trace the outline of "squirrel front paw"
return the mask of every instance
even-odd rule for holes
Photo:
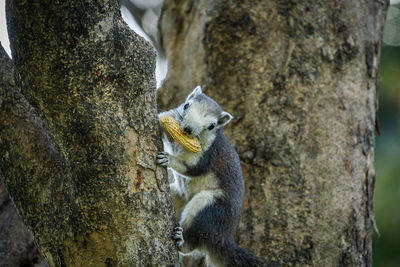
[[[175,241],[175,245],[179,247],[181,247],[182,246],[184,242],[183,233],[183,228],[178,225],[178,226],[173,229],[172,237]]]
[[[162,166],[163,166],[167,167],[169,163],[169,157],[170,155],[166,152],[159,152],[156,157],[156,163],[161,165]]]

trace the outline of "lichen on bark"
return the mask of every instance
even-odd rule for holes
[[[155,165],[154,158],[157,151],[161,149],[156,111],[154,71],[155,67],[155,54],[150,45],[128,28],[121,18],[117,1],[53,1],[7,1],[7,18],[15,72],[15,89],[2,90],[0,144],[1,150],[0,167],[9,191],[25,222],[34,235],[36,241],[50,266],[145,266],[152,265],[163,266],[176,264],[177,252],[170,240],[169,233],[173,226],[173,214],[166,172]]]

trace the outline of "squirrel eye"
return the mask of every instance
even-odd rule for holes
[[[188,105],[190,104],[186,103],[183,108],[185,110],[190,106]]]
[[[208,128],[208,130],[212,131],[210,130],[214,129],[215,125],[215,124],[216,123],[212,123]]]

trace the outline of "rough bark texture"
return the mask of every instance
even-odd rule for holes
[[[180,103],[196,84],[206,85],[206,92],[236,117],[226,130],[227,135],[240,154],[246,185],[246,199],[237,238],[240,244],[279,264],[293,266],[371,266],[371,237],[373,222],[373,192],[375,175],[373,162],[377,80],[380,44],[388,1],[176,1],[166,0],[160,21],[163,46],[169,62],[169,71],[166,82],[159,94],[159,105],[165,109]]]
[[[47,265],[34,243],[32,236],[25,226],[10,198],[5,188],[4,184],[0,181],[0,261],[0,266],[24,266],[29,267],[33,266],[38,267],[45,267]]]
[[[15,71],[15,88],[1,87],[0,108],[0,168],[11,196],[50,266],[164,266],[176,263],[177,255],[169,236],[173,225],[173,214],[165,170],[156,166],[154,160],[157,150],[161,149],[156,112],[154,70],[154,53],[151,47],[127,27],[120,17],[118,1],[7,1],[7,18]]]
[[[25,226],[15,206],[10,198],[8,193],[2,180],[4,180],[0,171],[0,256],[0,266],[47,266],[46,263],[35,245],[31,234]],[[14,69],[11,61],[2,46],[0,44],[0,89],[0,107],[4,98],[4,92],[13,90],[15,85],[13,77]]]

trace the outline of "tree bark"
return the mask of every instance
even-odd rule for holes
[[[153,50],[145,41],[130,30],[121,18],[117,1],[7,1],[7,19],[15,71],[15,89],[2,85],[0,93],[0,146],[1,150],[0,169],[10,194],[50,266],[162,266],[177,264],[177,253],[170,239],[170,231],[173,227],[173,213],[165,169],[156,166],[154,159],[157,151],[161,149],[156,111],[154,71],[155,66]]]
[[[373,161],[375,116],[377,106],[376,93],[378,81],[378,67],[380,46],[388,1],[177,1],[165,0],[160,22],[161,39],[169,64],[167,80],[159,93],[159,105],[165,109],[182,102],[187,94],[198,84],[206,85],[205,91],[235,117],[230,127],[226,128],[227,135],[240,154],[246,185],[244,210],[237,235],[237,242],[262,256],[283,266],[371,266],[371,235],[374,222],[373,193],[375,174]]]
[[[0,173],[0,247],[0,266],[47,266],[46,263],[36,247],[32,236],[25,226],[15,206],[10,198],[3,182],[4,179],[1,172]],[[0,77],[2,77],[0,80],[0,108],[2,105],[2,101],[4,100],[5,92],[13,89],[15,85],[13,77],[14,69],[11,61],[2,46],[0,44]]]
[[[21,217],[20,217],[7,192],[4,184],[0,181],[0,230],[1,234],[0,239],[0,266],[26,266],[45,267],[47,265],[34,243],[33,237],[27,229],[24,224]]]

